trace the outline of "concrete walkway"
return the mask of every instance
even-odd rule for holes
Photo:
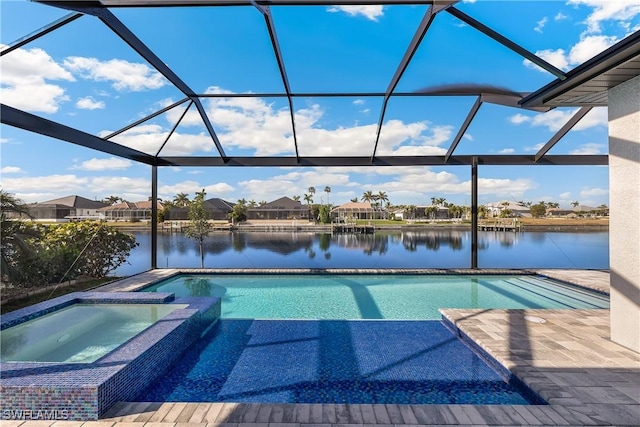
[[[459,335],[496,359],[532,389],[548,401],[549,405],[537,406],[491,405],[426,405],[262,404],[212,403],[122,403],[115,405],[103,419],[97,422],[35,421],[2,421],[2,427],[222,427],[339,427],[433,425],[484,426],[562,425],[568,426],[605,425],[640,426],[640,355],[611,342],[609,335],[609,310],[443,310],[443,315]],[[540,274],[603,291],[608,288],[608,273],[600,271],[540,270]],[[119,288],[135,288],[148,279],[176,273],[162,270],[150,276],[140,275],[127,279],[129,283],[120,283]]]

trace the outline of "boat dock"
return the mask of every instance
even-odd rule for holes
[[[340,233],[363,234],[375,234],[375,225],[367,225],[345,224],[333,224],[332,229],[332,233]]]
[[[518,232],[523,230],[522,225],[518,220],[514,220],[512,221],[499,221],[479,223],[478,226],[478,230],[485,231],[509,231]]]

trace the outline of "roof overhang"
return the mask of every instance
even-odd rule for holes
[[[628,80],[640,75],[640,31],[637,31],[586,62],[567,73],[565,79],[557,79],[521,100],[520,105],[527,108],[540,107],[585,106],[608,106],[608,90]]]

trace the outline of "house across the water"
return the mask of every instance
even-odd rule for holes
[[[73,195],[47,201],[27,205],[29,211],[34,221],[47,222],[67,222],[75,220],[97,220],[102,219],[100,209],[108,206],[100,201],[91,200],[77,195]]]

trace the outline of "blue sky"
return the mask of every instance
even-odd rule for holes
[[[103,137],[185,96],[95,18],[85,16],[1,58],[1,102]],[[276,7],[271,8],[292,92],[357,91],[384,92],[428,6]],[[253,7],[114,9],[114,13],[197,93],[280,93],[284,91],[262,15]],[[159,197],[169,200],[182,191],[191,195],[204,188],[210,197],[269,201],[282,196],[304,195],[312,185],[316,190],[315,202],[326,201],[325,186],[331,187],[330,203],[341,204],[368,191],[385,191],[391,203],[425,205],[435,196],[460,204],[470,203],[470,168],[452,167],[360,168],[159,168]],[[640,28],[640,1],[573,0],[567,1],[461,1],[456,7],[567,72]],[[3,125],[0,129],[1,188],[31,203],[75,194],[94,199],[117,195],[133,202],[150,197],[150,167]],[[440,85],[480,83],[532,92],[555,78],[449,14],[441,12],[435,20],[395,90],[409,92]],[[374,97],[294,98],[300,156],[370,156],[383,99]],[[552,201],[567,207],[574,201],[593,206],[608,204],[608,167],[497,167],[481,166],[479,171],[480,204],[503,200]],[[228,156],[294,156],[287,98],[205,98],[202,102]],[[440,155],[445,154],[476,97],[403,97],[390,99],[378,150],[378,155]],[[564,108],[541,113],[484,103],[454,154],[534,154],[571,116],[576,109]],[[1,43],[6,45],[69,13],[62,10],[29,2],[1,0]],[[607,154],[607,108],[594,108],[549,154]],[[217,156],[217,151],[192,106],[161,153],[168,155]],[[117,136],[114,141],[154,155],[188,103]]]

